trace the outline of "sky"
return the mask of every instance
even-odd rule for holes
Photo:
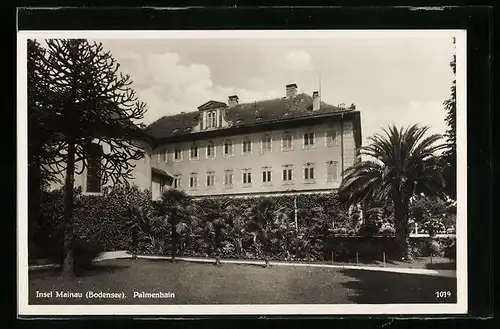
[[[99,40],[121,65],[119,70],[130,75],[133,82],[131,86],[148,108],[143,123],[149,124],[164,116],[197,110],[198,106],[210,100],[226,102],[229,95],[238,95],[241,103],[285,96],[285,85],[291,83],[298,84],[298,91],[310,94],[319,89],[323,101],[333,105],[354,103],[361,114],[363,145],[367,137],[380,132],[389,125],[405,126],[417,123],[430,126],[430,133],[444,134],[446,128],[443,101],[449,97],[453,74],[449,65],[455,50],[451,36],[427,35],[419,37],[408,37],[374,38],[370,37],[340,38],[287,38],[265,39],[237,38],[195,39],[191,38],[151,39],[105,39]]]

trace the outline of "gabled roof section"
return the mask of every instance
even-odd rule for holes
[[[225,107],[227,106],[226,103],[211,100],[198,107],[198,109],[201,111],[210,109],[215,108]]]
[[[285,121],[334,114],[351,110],[354,110],[354,105],[348,108],[335,106],[322,102],[319,110],[312,111],[312,96],[302,93],[291,99],[281,98],[258,101],[250,103],[242,103],[225,110],[225,119],[229,122],[229,126],[220,130],[236,127],[241,127],[259,124],[264,124],[279,121]],[[184,113],[163,117],[158,120],[147,127],[147,132],[158,139],[186,135],[193,133],[193,129],[198,123],[200,111]],[[226,104],[220,102],[210,101],[199,107],[200,110],[212,106],[217,107],[226,106]]]
[[[151,171],[152,169],[152,173],[154,173],[160,176],[169,178],[173,178],[173,175],[172,175],[163,169],[153,166],[152,165]]]

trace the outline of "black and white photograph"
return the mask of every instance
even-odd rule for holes
[[[18,289],[19,313],[27,315],[124,314],[165,315],[284,314],[462,314],[467,312],[467,229],[466,162],[456,160],[466,158],[465,55],[466,32],[459,30],[258,30],[194,31],[27,31],[18,32]]]

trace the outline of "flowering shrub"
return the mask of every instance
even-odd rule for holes
[[[391,235],[395,233],[395,229],[393,224],[388,222],[384,222],[381,226],[378,233],[386,235]]]
[[[428,220],[424,223],[424,229],[428,232],[430,236],[434,236],[437,234],[445,231],[445,227],[441,220],[437,218],[433,218]]]

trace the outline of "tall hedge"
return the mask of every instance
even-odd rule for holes
[[[96,243],[105,251],[125,250],[130,248],[131,240],[131,233],[127,223],[126,212],[128,204],[133,204],[145,207],[152,207],[151,200],[151,195],[149,191],[142,191],[136,186],[118,186],[113,189],[105,188],[102,195],[84,195],[80,189],[75,189],[74,230],[76,236],[85,241]],[[33,257],[51,258],[52,254],[62,245],[62,231],[64,200],[62,189],[42,193],[40,216],[37,221],[29,225],[31,249],[29,254]]]
[[[386,253],[386,257],[391,257],[394,246],[391,227],[376,228],[360,225],[355,218],[347,216],[347,211],[340,203],[336,192],[322,194],[309,194],[266,197],[231,198],[221,197],[216,199],[229,201],[232,220],[221,233],[221,258],[242,258],[253,259],[262,257],[252,235],[241,231],[240,227],[251,220],[250,210],[265,199],[269,199],[274,210],[279,210],[286,218],[287,225],[272,223],[268,226],[267,257],[274,260],[331,260],[332,250],[337,260],[354,258],[357,251],[361,258],[381,258],[382,251]],[[163,217],[158,215],[159,209],[151,200],[150,191],[141,191],[136,186],[128,187],[119,186],[112,189],[106,189],[101,196],[83,195],[80,189],[75,192],[75,210],[74,215],[75,233],[83,240],[99,244],[104,251],[123,250],[131,250],[143,254],[169,255],[171,245],[169,224]],[[29,249],[32,257],[44,257],[44,249],[55,249],[49,246],[60,246],[62,242],[60,231],[63,215],[63,194],[61,190],[43,194],[41,205],[41,216],[37,224],[30,226],[30,243],[38,247]],[[216,251],[212,235],[207,231],[203,216],[195,213],[190,222],[186,223],[187,229],[181,232],[178,256],[214,257]],[[127,208],[130,204],[137,206],[145,213],[152,214],[148,220],[153,230],[153,234],[140,232],[138,245],[132,246],[132,234],[127,216]],[[454,255],[454,240],[439,240],[431,245],[428,238],[410,240],[417,256],[427,256],[438,244],[446,255]],[[210,201],[204,197],[190,201],[195,208],[201,209]],[[297,205],[298,232],[294,224],[294,201]],[[373,236],[384,232],[389,236]],[[37,255],[34,251],[43,251]]]

